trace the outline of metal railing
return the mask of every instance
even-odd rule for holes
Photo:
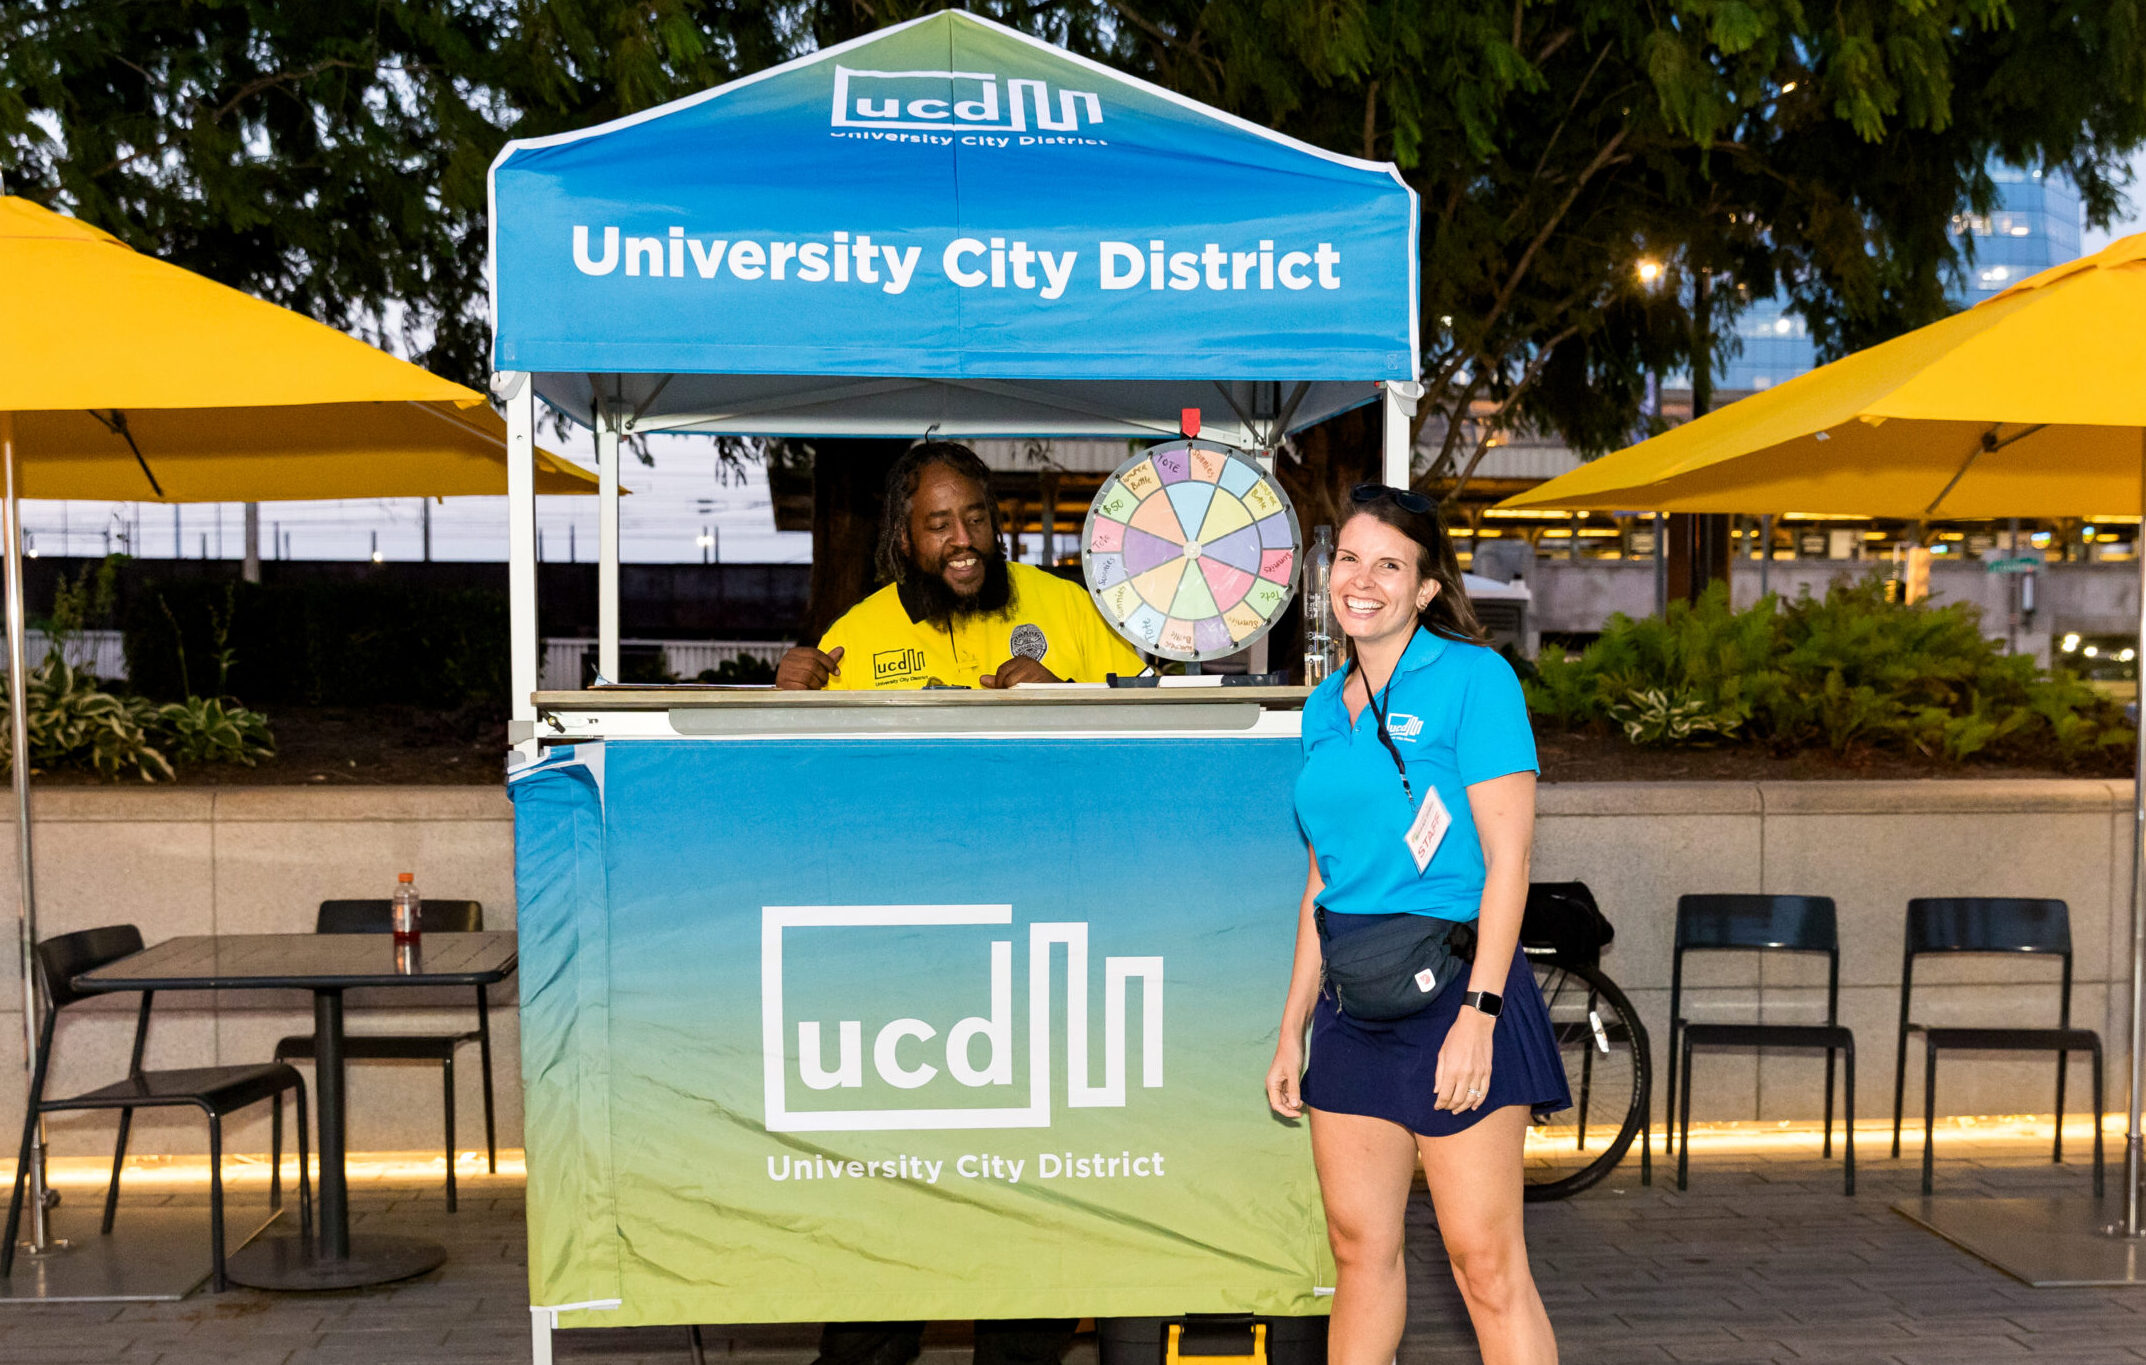
[[[76,670],[85,671],[102,680],[124,681],[128,676],[122,631],[101,629],[79,631],[66,638],[62,656]],[[25,632],[25,652],[33,667],[43,662],[51,648],[51,637],[45,632],[31,630]],[[4,675],[7,664],[4,648],[0,648],[0,677]]]

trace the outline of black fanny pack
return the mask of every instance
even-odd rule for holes
[[[1427,1007],[1474,959],[1475,925],[1422,915],[1396,914],[1356,928],[1338,938],[1329,933],[1326,909],[1317,907],[1314,915],[1322,953],[1322,986],[1344,1013],[1357,1020],[1383,1022],[1409,1017]]]

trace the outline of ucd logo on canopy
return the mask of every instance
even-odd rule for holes
[[[888,129],[936,132],[1024,132],[1034,128],[1055,131],[1078,131],[1084,124],[1101,125],[1104,116],[1098,95],[1091,92],[1059,90],[1054,113],[1047,81],[1019,78],[1003,82],[995,74],[946,71],[878,71],[854,69],[835,65],[831,126],[844,129]]]
[[[842,942],[824,935],[842,930],[959,928],[1013,924],[1011,905],[763,906],[762,971],[763,1045],[766,1128],[774,1132],[1019,1128],[1050,1126],[1054,1088],[1053,1023],[1062,1009],[1065,1058],[1064,1102],[1069,1109],[1126,1107],[1128,984],[1140,981],[1140,1085],[1152,1089],[1163,1085],[1163,958],[1151,955],[1103,958],[1103,1081],[1094,1084],[1090,1048],[1089,925],[1084,921],[1034,922],[1027,929],[1025,1103],[1018,1085],[1013,938],[989,941],[987,960],[961,950],[982,945],[973,933],[947,935],[947,952],[932,955],[933,972],[946,978],[935,998],[952,997],[975,967],[988,970],[988,1013],[961,1018],[949,1007],[945,1018],[887,1017],[916,1003],[873,1011],[873,983],[848,967],[837,983],[810,977]],[[801,1018],[785,1009],[786,986],[809,988],[835,1018]],[[973,1090],[982,1099],[997,1090],[1014,1104],[948,1108],[946,1099]],[[938,1096],[912,1106],[887,1104],[889,1094],[928,1089]],[[815,930],[803,939],[786,977],[786,931]],[[1052,983],[1054,963],[1064,963],[1055,1000]]]

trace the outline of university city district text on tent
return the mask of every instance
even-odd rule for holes
[[[577,224],[572,231],[573,264],[584,275],[629,277],[715,280],[725,273],[738,282],[857,283],[898,295],[908,289],[926,249],[876,243],[871,234],[834,231],[828,239],[730,239],[688,235],[682,226],[670,226],[667,236],[623,236],[619,226],[602,227],[600,251],[592,253],[590,227]],[[1342,254],[1329,243],[1317,242],[1311,250],[1278,250],[1275,241],[1261,238],[1248,249],[1207,241],[1197,250],[1172,250],[1164,239],[1151,239],[1144,245],[1106,239],[1095,244],[1093,280],[1101,290],[1214,291],[1340,289]],[[1061,298],[1073,282],[1084,251],[1035,249],[1022,239],[963,237],[950,241],[935,255],[941,273],[957,287],[1030,290],[1046,301]]]

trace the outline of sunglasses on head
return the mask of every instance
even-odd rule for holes
[[[1418,515],[1429,515],[1433,509],[1433,503],[1422,494],[1378,483],[1365,482],[1355,486],[1351,491],[1352,504],[1363,505],[1383,500],[1390,500],[1406,512]]]

